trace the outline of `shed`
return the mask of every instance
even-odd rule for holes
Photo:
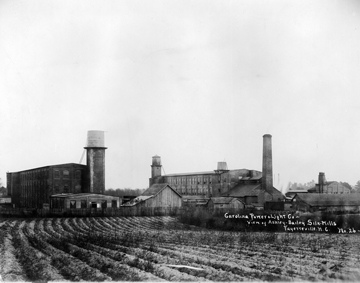
[[[303,190],[298,189],[296,190],[290,190],[285,193],[286,198],[288,198],[292,199],[296,194],[301,193],[309,193],[307,189],[301,189]]]
[[[208,208],[211,210],[226,209],[241,210],[245,208],[245,204],[243,202],[236,198],[230,197],[214,197],[210,199],[208,203]]]
[[[265,190],[261,188],[261,183],[241,183],[222,196],[234,197],[239,199],[247,205],[258,206],[264,207],[265,202],[270,201],[282,201],[284,198],[280,191],[273,187],[269,189]]]
[[[293,199],[293,209],[300,211],[307,211],[311,212],[318,211],[326,211],[330,212],[339,211],[348,211],[359,212],[360,206],[360,194],[356,193],[352,194],[334,194],[312,193],[298,193]]]
[[[206,206],[208,203],[210,199],[210,198],[203,195],[186,195],[188,196],[183,196],[183,204],[189,206]]]
[[[178,208],[182,206],[182,196],[168,184],[154,184],[150,187],[140,196],[123,205],[128,206],[140,205],[144,207],[153,207],[151,208],[162,207],[164,208],[169,207],[178,207]]]
[[[104,209],[107,208],[118,208],[120,205],[120,197],[99,194],[85,193],[73,194],[69,193],[67,194],[62,194],[52,195],[50,198],[50,208],[65,209],[75,209],[96,208],[100,208]]]

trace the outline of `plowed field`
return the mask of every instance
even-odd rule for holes
[[[340,281],[360,281],[360,241],[357,235],[345,234],[255,233],[214,231],[181,224],[174,217],[110,217],[98,218],[89,218],[52,218],[19,220],[9,219],[0,219],[0,267],[1,281],[33,281],[37,280],[56,281],[221,281]]]

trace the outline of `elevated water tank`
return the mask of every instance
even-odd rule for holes
[[[218,162],[217,166],[217,170],[223,171],[224,170],[228,170],[227,165],[227,163],[225,162]]]
[[[87,132],[87,147],[105,147],[104,142],[104,131],[100,131],[92,130]]]

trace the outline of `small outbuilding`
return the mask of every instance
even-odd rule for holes
[[[321,211],[332,212],[344,211],[353,212],[360,212],[360,194],[356,193],[350,194],[335,194],[313,193],[297,193],[293,199],[292,204],[292,209],[300,211],[309,212]]]
[[[206,195],[185,195],[187,196],[182,196],[183,200],[183,205],[193,207],[200,206],[206,206],[208,203],[210,199],[211,198],[204,196]]]
[[[214,197],[209,200],[208,205],[209,210],[215,211],[218,210],[226,209],[233,210],[242,210],[245,208],[245,204],[241,201],[238,199],[231,197]]]
[[[182,196],[174,189],[168,184],[154,184],[146,190],[142,195],[137,197],[122,206],[129,206],[140,205],[143,207],[160,208],[158,207],[167,208],[180,208],[182,205]]]
[[[96,208],[100,209],[113,208],[118,208],[120,205],[120,197],[99,194],[85,193],[73,194],[69,193],[67,194],[62,194],[52,195],[50,198],[50,208],[59,209],[77,209]]]
[[[272,187],[265,190],[262,188],[261,183],[256,182],[252,183],[245,182],[247,183],[241,183],[236,186],[227,193],[222,195],[225,196],[236,198],[240,200],[247,206],[249,206],[249,208],[264,209],[265,202],[274,201],[284,201],[284,196],[276,188]]]

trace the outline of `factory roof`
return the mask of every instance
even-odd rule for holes
[[[246,177],[239,177],[239,180],[260,180],[262,178],[261,174],[260,176]]]
[[[299,200],[300,200],[306,203],[311,206],[341,206],[348,205],[353,206],[351,205],[359,206],[360,204],[360,194],[355,193],[351,194],[334,194],[312,193],[299,193],[293,198],[295,202]]]
[[[172,174],[162,175],[165,177],[181,176],[198,175],[208,175],[215,174],[215,171],[206,171],[202,172],[198,172],[184,173],[180,173]]]
[[[18,171],[10,172],[8,173],[20,173],[22,172],[35,170],[39,169],[43,169],[51,167],[55,167],[68,166],[74,166],[74,165],[78,166],[82,166],[86,167],[87,166],[83,164],[73,163],[66,163],[62,164],[59,164],[43,166],[29,169],[22,170]]]
[[[166,183],[162,184],[154,184],[149,188],[142,193],[141,196],[153,196],[157,194],[167,187],[168,187],[181,197],[181,195],[168,184]]]
[[[204,175],[213,175],[221,173],[230,172],[240,171],[245,173],[248,174],[250,170],[251,171],[257,172],[257,176],[251,177],[242,177],[242,180],[257,180],[261,179],[261,172],[256,170],[251,170],[243,168],[244,169],[221,170],[223,169],[210,171],[193,172],[183,173],[178,173],[162,175],[165,177],[170,177],[185,176]]]
[[[236,197],[255,196],[257,196],[260,194],[261,190],[261,184],[257,183],[255,184],[239,184],[232,189],[228,192],[224,194],[223,195],[223,196]]]

